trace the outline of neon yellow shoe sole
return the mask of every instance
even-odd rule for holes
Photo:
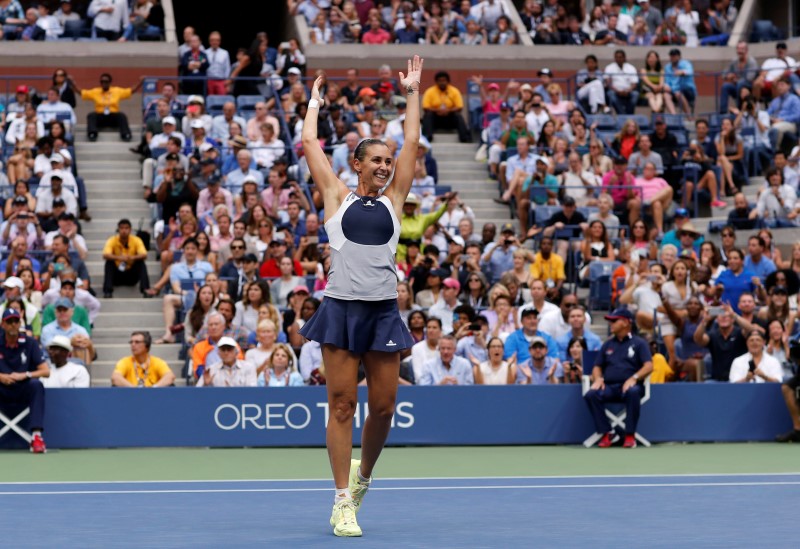
[[[356,520],[355,506],[352,500],[345,500],[339,502],[334,505],[330,522],[333,527],[333,534],[340,537],[358,537],[362,536],[362,531]]]

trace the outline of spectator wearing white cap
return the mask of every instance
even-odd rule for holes
[[[190,159],[190,163],[194,165],[198,162],[202,154],[200,149],[203,145],[212,146],[216,145],[215,141],[209,137],[207,130],[203,121],[199,119],[194,119],[190,125],[190,138],[186,144],[186,152]]]
[[[0,305],[0,312],[4,311],[8,306],[9,299],[21,299],[25,309],[25,318],[29,326],[35,326],[35,322],[41,324],[41,317],[37,318],[41,311],[27,299],[24,294],[25,286],[23,281],[18,277],[14,276],[10,276],[3,282],[4,296],[5,300]]]
[[[56,170],[48,174],[50,177],[50,186],[43,189],[41,193],[37,192],[37,203],[35,211],[41,221],[51,218],[53,214],[53,201],[58,198],[62,199],[65,204],[67,213],[78,216],[78,206],[77,197],[69,190],[63,187],[64,172],[60,170]]]
[[[253,387],[257,386],[256,366],[247,360],[239,359],[240,350],[235,340],[229,337],[222,337],[217,344],[217,351],[219,355],[220,361],[205,368],[201,377],[202,383],[198,382],[198,386],[221,387]]]
[[[42,378],[42,382],[45,388],[88,388],[90,385],[90,376],[84,365],[70,359],[70,354],[73,350],[73,346],[67,337],[59,335],[54,337],[47,348],[51,365],[50,372],[50,376],[46,378]]]
[[[205,98],[201,95],[190,95],[187,100],[186,114],[182,119],[181,124],[181,129],[184,135],[189,135],[191,132],[191,124],[196,118],[203,121],[207,136],[211,131],[213,119],[206,111]]]
[[[49,159],[51,169],[42,175],[36,193],[37,200],[44,190],[51,187],[51,178],[55,172],[62,178],[62,188],[69,190],[77,198],[79,195],[79,187],[77,181],[71,171],[65,166],[66,162],[65,153],[70,154],[65,150],[52,153]]]
[[[151,149],[165,148],[167,142],[170,137],[175,136],[181,140],[181,148],[184,148],[186,144],[186,136],[181,132],[177,130],[177,122],[174,116],[169,115],[161,119],[162,128],[162,132],[154,135],[150,141],[150,147]]]

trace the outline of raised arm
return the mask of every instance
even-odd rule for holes
[[[311,92],[311,97],[302,129],[302,143],[305,156],[313,181],[323,198],[326,215],[334,215],[338,209],[341,200],[347,191],[347,187],[338,179],[320,145],[318,137],[318,121],[319,109],[323,103],[319,90],[324,81],[324,76],[320,76],[314,82]]]
[[[423,61],[420,57],[415,55],[413,59],[408,61],[407,74],[399,73],[401,89],[405,90],[407,110],[404,125],[404,142],[397,161],[393,180],[384,193],[392,202],[396,211],[401,211],[404,202],[410,190],[414,177],[415,167],[418,145],[420,137],[420,105],[419,90]]]

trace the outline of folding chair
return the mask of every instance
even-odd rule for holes
[[[591,388],[591,379],[592,371],[600,351],[593,351],[583,350],[583,359],[582,395],[585,395]],[[624,407],[617,415],[607,408],[605,409],[605,413],[611,424],[612,431],[619,427],[624,428],[627,413]],[[642,406],[650,399],[650,374],[644,379],[644,393],[640,401]],[[593,447],[603,436],[603,433],[595,432],[582,443],[587,448]],[[638,432],[635,435],[636,440],[645,447],[650,447],[651,443]]]
[[[33,437],[18,424],[30,414],[30,408],[28,406],[20,412],[12,419],[7,416],[0,410],[0,422],[3,426],[0,430],[0,438],[2,438],[7,432],[12,431],[22,438],[26,443],[30,443]]]
[[[621,264],[619,261],[592,261],[589,265],[589,285],[590,291],[587,304],[590,311],[601,309],[608,309],[612,306],[611,299],[612,292],[611,283],[611,277],[614,272]]]

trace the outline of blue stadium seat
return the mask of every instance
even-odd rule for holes
[[[535,222],[537,226],[541,227],[557,212],[561,211],[561,206],[536,205],[534,210],[535,216]]]
[[[245,112],[252,113],[255,109],[255,105],[260,102],[264,102],[265,98],[260,95],[239,95],[236,99],[237,110],[243,113]]]
[[[231,95],[211,95],[206,97],[206,111],[212,116],[222,114],[222,108],[225,102],[232,102],[236,103],[236,99]]]
[[[83,19],[75,21],[65,21],[64,30],[62,34],[62,38],[76,39],[90,36],[91,30]]]
[[[611,300],[612,291],[611,282],[612,273],[622,264],[617,261],[594,261],[589,264],[589,275],[590,291],[587,303],[589,310],[609,309],[612,305]]]
[[[440,196],[445,194],[449,192],[451,192],[452,188],[450,185],[437,185],[436,184],[435,189],[436,196]]]
[[[676,130],[672,132],[676,138],[678,145],[681,149],[685,149],[688,145],[689,141],[687,132],[684,130]]]
[[[598,131],[615,131],[617,127],[617,123],[613,115],[604,114],[588,115],[587,118],[587,127],[591,127],[596,121]]]
[[[626,121],[629,119],[633,119],[639,127],[640,131],[645,132],[649,132],[652,128],[650,119],[647,116],[634,114],[635,115],[617,115],[617,129],[621,129]]]
[[[669,131],[685,131],[684,121],[686,116],[682,114],[671,114],[667,113],[661,114],[654,113],[652,116],[652,120],[653,124],[656,118],[657,117],[663,119],[666,124]]]

